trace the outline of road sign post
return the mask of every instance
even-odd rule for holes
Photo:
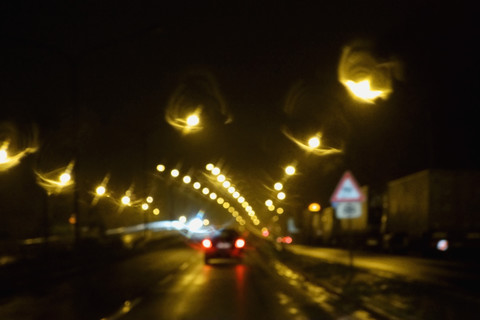
[[[351,219],[357,218],[362,215],[362,202],[365,201],[365,196],[362,191],[357,182],[350,171],[346,171],[343,175],[335,189],[330,200],[331,200],[332,205],[335,209],[337,219],[347,219],[348,223],[348,231],[350,238],[348,242],[349,258],[350,268],[353,269],[353,253],[352,244],[353,240],[352,235]]]

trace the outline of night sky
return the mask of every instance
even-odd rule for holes
[[[108,171],[121,190],[153,168],[158,162],[201,168],[208,162],[221,162],[230,174],[240,178],[251,194],[282,176],[282,168],[294,160],[299,163],[299,175],[290,183],[307,201],[317,198],[327,200],[344,170],[351,169],[361,184],[378,184],[430,167],[450,169],[477,169],[480,162],[476,150],[478,144],[475,54],[473,46],[477,36],[472,9],[458,1],[445,5],[437,1],[341,1],[323,2],[278,1],[261,4],[193,1],[189,2],[140,1],[10,1],[0,5],[0,118],[4,132],[6,124],[14,124],[22,135],[29,136],[38,128],[38,166],[52,167],[70,160],[77,149],[85,184],[95,183]],[[359,41],[367,42],[372,53],[380,61],[395,61],[397,66],[392,82],[393,94],[375,104],[363,104],[353,100],[338,80],[338,66],[343,47]],[[179,101],[192,107],[203,104],[204,130],[196,134],[182,135],[165,121],[165,110]],[[321,157],[306,153],[285,136],[284,131],[301,136],[320,131],[324,134],[322,141],[345,152]],[[73,148],[75,119],[79,119],[78,149]]]

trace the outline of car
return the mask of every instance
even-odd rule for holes
[[[210,264],[210,259],[232,259],[241,262],[243,258],[244,249],[246,244],[246,241],[237,230],[227,228],[218,230],[210,236],[203,239],[202,243],[202,247],[204,251],[204,258],[205,264]]]

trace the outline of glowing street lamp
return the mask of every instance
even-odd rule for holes
[[[313,136],[315,137],[311,137],[308,141],[308,146],[313,149],[318,148],[320,145],[321,144],[320,139],[318,136]]]
[[[97,187],[96,189],[96,193],[98,196],[102,196],[105,195],[106,191],[106,188],[102,185],[101,185]]]
[[[320,204],[316,203],[312,203],[308,206],[308,210],[311,212],[318,212],[322,209],[321,208]]]
[[[285,168],[285,172],[287,175],[291,175],[295,174],[296,169],[295,168],[294,166],[290,165]]]
[[[197,126],[200,122],[200,119],[198,115],[196,114],[192,114],[187,117],[186,122],[189,127],[193,127]]]
[[[355,82],[351,80],[346,80],[345,85],[354,96],[359,99],[366,102],[370,103],[374,103],[374,100],[382,96],[384,92],[380,90],[372,90],[371,87],[370,80],[367,79],[359,82]]]
[[[121,200],[122,204],[126,205],[130,205],[131,200],[129,196],[128,195],[124,195],[126,196],[123,196]]]

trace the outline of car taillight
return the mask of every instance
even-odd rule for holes
[[[245,240],[240,238],[236,240],[235,243],[235,247],[241,249],[239,248],[243,248],[245,245]]]
[[[209,247],[210,249],[212,247],[212,243],[210,239],[204,239],[202,242],[203,247],[208,249]]]

